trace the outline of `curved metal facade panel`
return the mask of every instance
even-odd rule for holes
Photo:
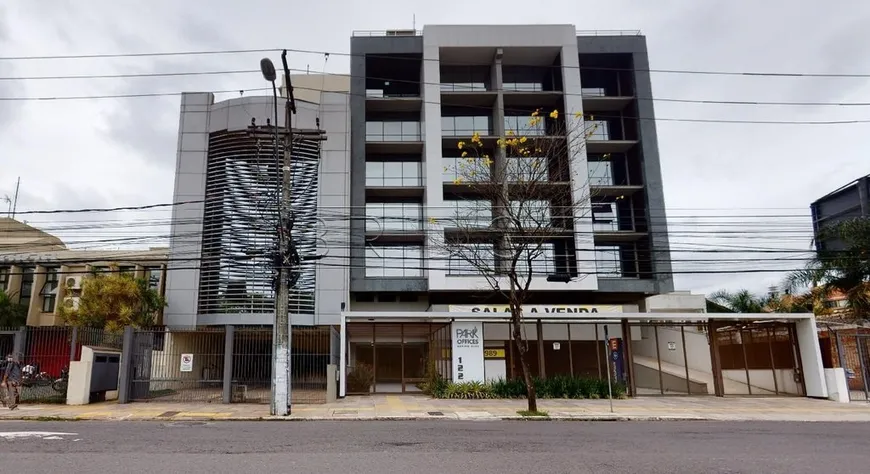
[[[201,249],[202,253],[198,305],[199,315],[240,315],[244,325],[244,314],[274,314],[275,257],[277,253],[277,236],[279,196],[279,161],[283,159],[283,146],[279,145],[276,156],[273,142],[262,138],[262,133],[254,135],[246,131],[218,131],[210,134],[209,139]],[[299,256],[290,297],[290,314],[314,315],[315,274],[313,257],[316,251],[318,168],[320,141],[298,139],[294,146],[292,173],[293,185],[291,196],[294,217],[293,236],[294,247]]]

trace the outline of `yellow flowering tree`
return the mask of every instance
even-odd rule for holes
[[[581,167],[572,165],[583,151],[586,141],[595,131],[591,121],[579,114],[562,114],[558,110],[546,111],[538,109],[522,119],[526,124],[518,129],[493,131],[497,136],[490,136],[488,131],[476,132],[457,143],[458,156],[445,166],[446,179],[445,202],[452,204],[437,218],[429,218],[431,247],[438,252],[450,275],[466,275],[486,278],[487,285],[509,306],[512,337],[527,389],[529,411],[537,411],[536,396],[528,361],[529,344],[525,337],[522,306],[529,298],[533,281],[568,281],[583,277],[574,258],[569,257],[576,245],[574,225],[577,220],[591,217],[591,189],[585,176],[572,176]],[[543,351],[539,346],[538,357],[543,358]]]

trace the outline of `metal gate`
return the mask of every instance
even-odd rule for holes
[[[870,402],[870,334],[856,332],[852,334],[838,332],[836,337],[838,350],[839,366],[845,369],[850,401],[865,401]]]

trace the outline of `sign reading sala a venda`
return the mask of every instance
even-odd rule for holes
[[[622,305],[536,305],[528,306],[523,306],[523,311],[524,315],[535,314],[567,314],[590,313],[618,313],[622,312]],[[448,305],[448,312],[495,313],[510,313],[509,305]]]

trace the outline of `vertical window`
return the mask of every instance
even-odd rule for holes
[[[518,136],[539,136],[546,135],[546,127],[543,119],[532,123],[530,115],[524,115],[520,116],[505,116],[504,119],[505,132],[512,132]]]
[[[594,203],[592,206],[593,230],[612,231],[616,231],[620,230],[617,211],[616,204],[611,202],[612,203]]]
[[[422,182],[422,166],[420,162],[366,162],[366,185],[369,187],[390,187],[421,186]]]
[[[40,296],[42,297],[42,312],[46,313],[50,313],[54,312],[56,304],[59,278],[57,268],[46,268],[46,279],[40,292]]]
[[[610,138],[608,121],[603,120],[593,120],[589,121],[586,121],[586,133],[589,140],[609,140]]]
[[[547,159],[543,157],[512,157],[507,160],[506,173],[506,177],[507,181],[525,182],[545,182],[549,180],[549,175],[547,163]]]
[[[447,266],[449,275],[474,275],[488,273],[492,273],[495,269],[494,248],[493,244],[487,243],[472,243],[470,244],[455,244],[448,246],[448,257]]]
[[[511,218],[518,220],[523,227],[528,230],[550,227],[551,223],[551,217],[550,202],[541,200],[527,200],[525,201],[511,201],[510,205],[511,211]]]
[[[10,267],[0,267],[0,291],[6,291],[7,289],[9,277]]]
[[[421,129],[420,122],[412,121],[372,121],[366,123],[366,141],[374,142],[381,141],[393,142],[404,141],[419,141],[421,138]]]
[[[590,185],[597,186],[609,186],[614,184],[612,165],[611,161],[589,161],[588,164],[589,177]]]
[[[461,183],[490,181],[491,177],[491,164],[487,165],[487,160],[483,158],[474,158],[444,157],[442,162],[443,164],[443,182],[461,184]]]
[[[368,246],[366,250],[366,277],[422,277],[422,248],[418,246]]]
[[[150,289],[158,290],[160,285],[160,281],[162,272],[162,267],[146,267],[144,271],[144,276],[148,283]]]
[[[539,248],[535,243],[531,243],[525,248],[520,248],[520,256],[517,262],[517,275],[522,278],[533,277],[545,277],[550,274],[555,273],[555,260],[554,247],[552,243],[543,243]],[[531,270],[528,264],[531,258]],[[517,255],[515,251],[511,256]]]
[[[442,119],[442,134],[445,136],[452,136],[469,137],[476,133],[483,135],[487,135],[491,134],[491,120],[490,116],[444,116]]]
[[[449,200],[444,202],[448,211],[447,220],[454,226],[459,228],[476,227],[489,227],[492,222],[492,205],[490,201],[482,200]]]
[[[422,218],[422,205],[419,203],[398,202],[400,203],[366,203],[366,229],[370,231],[415,231],[420,229]]]
[[[19,298],[19,303],[29,308],[35,275],[35,267],[22,267],[22,277]]]
[[[598,276],[603,277],[621,277],[622,275],[620,252],[620,248],[617,246],[595,246],[595,257]]]

